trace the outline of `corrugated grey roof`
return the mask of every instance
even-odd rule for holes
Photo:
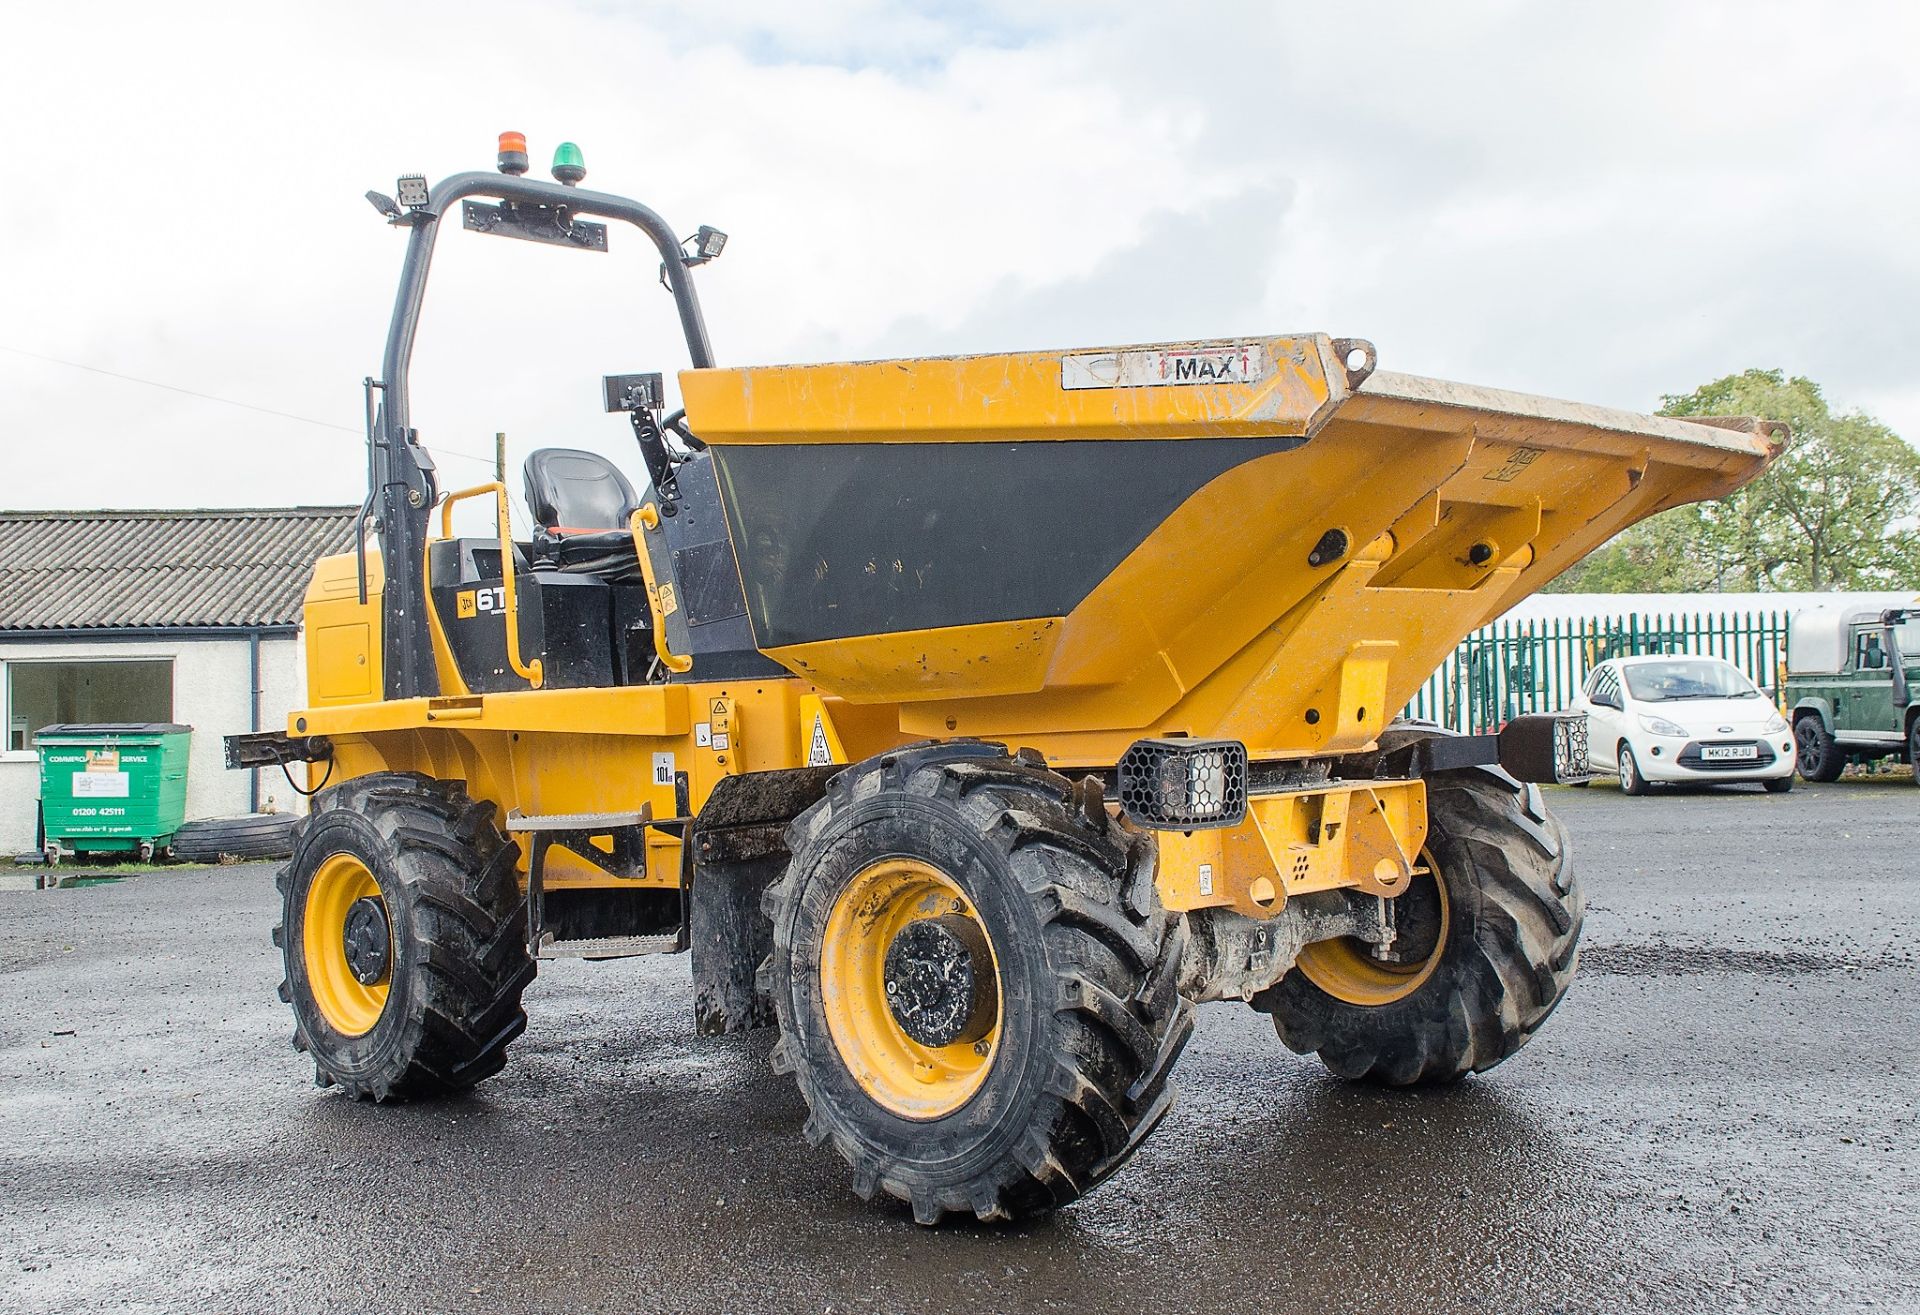
[[[67,628],[248,627],[298,623],[301,603],[316,558],[349,549],[356,508],[327,506],[266,509],[0,512],[0,632]]]

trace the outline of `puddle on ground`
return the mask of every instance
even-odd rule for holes
[[[1588,947],[1582,951],[1579,963],[1581,974],[1649,976],[1747,973],[1770,977],[1787,977],[1826,972],[1897,967],[1882,956],[1848,957],[1805,951],[1783,951],[1661,944],[1624,944]]]

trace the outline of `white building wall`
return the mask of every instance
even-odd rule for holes
[[[250,811],[252,777],[257,775],[260,808],[299,812],[303,801],[276,768],[253,773],[225,769],[222,737],[250,730],[249,642],[243,635],[237,638],[138,640],[127,639],[28,641],[0,638],[0,701],[6,696],[5,668],[8,663],[55,659],[171,658],[173,662],[173,721],[192,726],[186,806],[187,819],[234,815]],[[26,852],[34,846],[39,788],[37,754],[0,750],[0,856]],[[290,709],[304,701],[303,645],[292,635],[260,639],[260,728],[285,730]]]
[[[1623,594],[1534,594],[1520,601],[1500,618],[1509,621],[1568,619],[1622,619],[1632,616],[1702,615],[1715,617],[1773,613],[1790,616],[1810,607],[1853,606],[1883,609],[1916,605],[1920,594],[1911,591],[1853,592],[1824,592]]]

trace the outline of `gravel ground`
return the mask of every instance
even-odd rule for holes
[[[1766,797],[1754,787],[1631,801],[1604,787],[1551,795],[1572,830],[1591,905],[1580,976],[1565,1005],[1532,1044],[1499,1070],[1438,1092],[1398,1093],[1348,1087],[1280,1048],[1266,1019],[1238,1006],[1208,1006],[1180,1067],[1181,1102],[1126,1171],[1079,1205],[1035,1226],[916,1228],[901,1208],[853,1198],[836,1157],[803,1145],[797,1094],[767,1068],[767,1038],[694,1039],[684,959],[549,965],[527,997],[532,1023],[503,1074],[463,1100],[375,1110],[315,1088],[276,997],[271,872],[262,866],[142,875],[112,885],[0,896],[0,1308],[9,1311],[1313,1311],[1480,1312],[1920,1309],[1920,1138],[1916,1137],[1918,790],[1896,783],[1846,783]]]

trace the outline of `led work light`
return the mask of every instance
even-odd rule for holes
[[[1149,829],[1191,830],[1230,826],[1242,821],[1246,814],[1248,758],[1244,744],[1230,740],[1143,739],[1130,746],[1118,765],[1118,794],[1121,807],[1134,822]]]

